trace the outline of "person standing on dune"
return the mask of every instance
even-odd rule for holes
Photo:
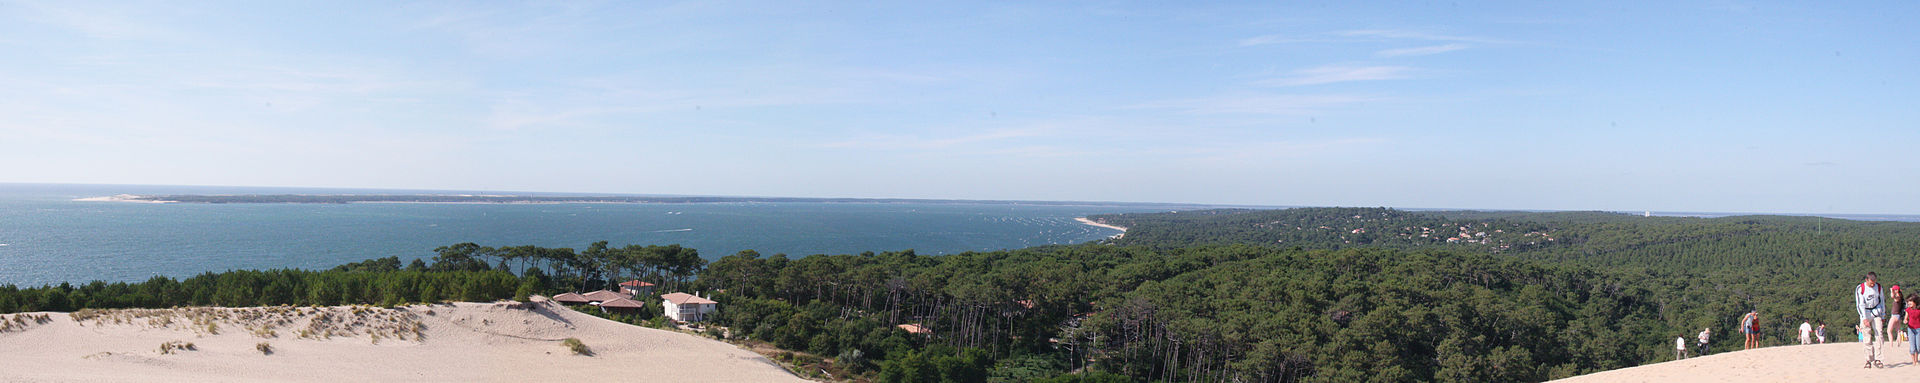
[[[1813,331],[1812,325],[1808,322],[1803,321],[1802,325],[1799,326],[1799,336],[1800,344],[1805,345],[1812,344],[1811,336]]]
[[[1877,283],[1877,273],[1869,272],[1862,283],[1856,286],[1855,300],[1857,312],[1860,319],[1859,324],[1856,328],[1867,349],[1868,357],[1864,368],[1872,368],[1881,365],[1879,358],[1879,348],[1875,346],[1875,330],[1880,331],[1879,341],[1885,342],[1884,307]]]
[[[1743,350],[1748,350],[1759,347],[1758,336],[1759,327],[1757,309],[1754,309],[1742,317],[1740,328],[1745,338],[1743,346]]]
[[[1698,354],[1703,356],[1708,354],[1710,349],[1709,347],[1710,341],[1710,328],[1703,328],[1703,331],[1698,334],[1698,342],[1697,346],[1698,350]]]
[[[1886,323],[1887,327],[1887,342],[1897,349],[1906,332],[1904,323],[1901,318],[1904,313],[1905,301],[1901,287],[1897,285],[1892,285],[1889,290],[1889,294],[1890,298],[1888,302],[1890,310],[1888,310],[1889,318]]]
[[[1920,338],[1920,295],[1909,296],[1905,306],[1905,324],[1909,351],[1912,362],[1916,365],[1920,365],[1920,342],[1915,341]]]

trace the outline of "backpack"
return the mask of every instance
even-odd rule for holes
[[[1865,298],[1868,306],[1863,307],[1869,310],[1876,310],[1881,308],[1881,301],[1877,287],[1869,290],[1864,282],[1857,286],[1857,299]]]

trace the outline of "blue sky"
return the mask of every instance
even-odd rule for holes
[[[1233,204],[1820,213],[1920,213],[1920,125],[1920,37],[1913,2],[1831,5],[1711,1],[1567,3],[1545,2],[1107,3],[555,2],[0,2],[0,182],[286,186],[724,195],[1135,201]]]

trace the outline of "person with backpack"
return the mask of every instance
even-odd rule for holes
[[[1704,328],[1703,331],[1698,334],[1698,341],[1697,346],[1698,350],[1698,354],[1703,356],[1709,354],[1709,346],[1710,328]]]
[[[1759,329],[1757,310],[1756,308],[1748,313],[1742,318],[1740,328],[1745,337],[1745,341],[1743,345],[1743,350],[1748,350],[1759,347],[1758,335]]]
[[[1855,299],[1857,313],[1860,319],[1859,324],[1856,328],[1867,349],[1868,357],[1864,368],[1873,368],[1882,366],[1879,356],[1879,347],[1876,347],[1876,340],[1884,343],[1886,339],[1884,317],[1885,310],[1877,281],[1877,273],[1869,272],[1862,283],[1856,286]],[[1876,330],[1879,336],[1875,337]]]

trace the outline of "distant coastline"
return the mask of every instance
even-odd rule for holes
[[[122,202],[145,203],[174,203],[179,201],[174,201],[152,198],[129,194],[119,194],[119,195],[95,197],[79,198],[72,200],[79,202]]]
[[[1106,224],[1092,220],[1086,217],[1079,217],[1074,219],[1080,223],[1091,226],[1120,230],[1122,233],[1112,236],[1113,239],[1118,239],[1123,237],[1128,229],[1129,228],[1120,226]]]
[[[917,203],[992,204],[1052,206],[1128,206],[1195,207],[1200,205],[1160,203],[992,200],[857,198],[744,197],[694,196],[549,196],[514,195],[433,194],[243,194],[221,195],[146,195],[121,194],[110,196],[79,198],[73,201],[88,202],[178,203],[205,204],[337,204],[360,203],[433,203],[456,204],[551,204],[574,203],[618,203],[641,204],[668,203]]]

